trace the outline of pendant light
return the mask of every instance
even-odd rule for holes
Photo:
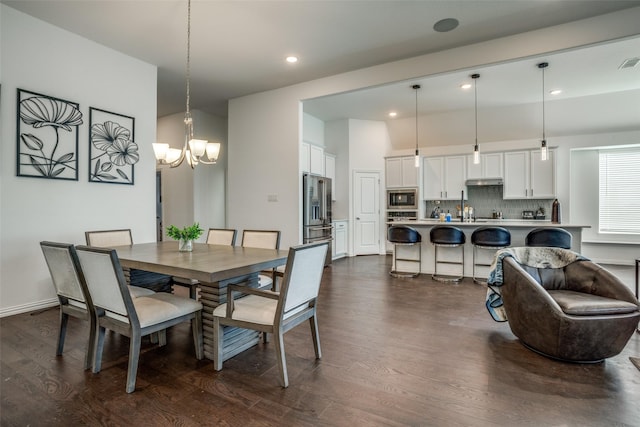
[[[191,29],[191,0],[188,0],[187,9],[187,46],[186,69],[186,111],[184,120],[185,128],[185,141],[181,149],[170,148],[169,144],[163,143],[153,143],[154,154],[159,164],[164,165],[168,165],[173,168],[181,165],[185,159],[193,170],[198,163],[209,164],[215,164],[219,155],[220,147],[220,143],[214,143],[199,139],[194,139],[193,126],[193,119],[190,112],[190,51]],[[208,160],[204,160],[205,152]]]
[[[470,76],[474,79],[474,90],[475,102],[474,106],[475,112],[475,143],[473,155],[473,164],[480,164],[480,155],[478,143],[478,134],[477,103],[477,79],[481,76],[477,73]]]
[[[545,135],[545,83],[544,74],[545,68],[549,65],[546,61],[538,64],[538,68],[542,70],[542,130],[541,153],[541,160],[545,162],[548,158],[548,150],[547,143]]]
[[[418,91],[421,87],[420,85],[416,84],[411,87],[415,90],[415,131],[416,135],[415,156],[415,166],[417,169],[420,165],[420,159],[418,145]]]

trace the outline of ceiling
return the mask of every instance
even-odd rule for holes
[[[640,5],[640,1],[590,0],[559,1],[555,0],[519,1],[470,0],[424,1],[385,0],[371,1],[327,1],[317,0],[259,1],[193,0],[191,34],[191,107],[226,118],[229,99],[366,67],[564,23]],[[168,0],[83,0],[0,0],[3,4],[158,67],[158,117],[185,111],[185,89],[187,2]],[[412,90],[405,84],[381,88],[359,100],[356,96],[344,99],[345,105],[374,104],[373,98],[384,96],[386,101],[397,98],[397,105],[384,105],[407,111],[407,102],[414,103]],[[453,96],[450,104],[426,102],[444,84],[458,85],[466,73],[447,75],[442,82],[423,81],[424,108],[441,109],[458,108],[469,103],[468,96]],[[483,94],[483,102],[506,102],[514,93],[509,86],[492,87],[492,79],[506,81],[500,70],[485,69],[478,83],[478,92]],[[529,71],[515,70],[508,71],[513,84],[537,78],[533,64],[525,64]],[[443,18],[455,18],[461,23],[452,32],[434,32],[433,25]],[[557,60],[548,70],[549,79],[559,78],[564,66]],[[353,110],[339,114],[362,115],[375,120],[380,113]],[[296,65],[285,64],[284,57],[294,54],[301,58]],[[536,93],[529,93],[514,102],[525,102],[534,98]],[[493,101],[485,94],[491,91],[502,95]],[[317,115],[328,114],[317,104]],[[570,93],[580,85],[578,76]],[[590,84],[590,90],[603,90]]]
[[[564,136],[640,129],[640,36],[612,42],[494,65],[463,70],[308,100],[304,102],[304,112],[326,122],[345,118],[386,121],[392,144],[396,150],[413,148],[416,141],[416,94],[418,107],[419,146],[469,144],[474,139],[475,89],[477,93],[477,123],[479,141],[507,141],[540,137],[542,125],[542,71],[537,65],[546,61],[549,65],[544,69],[545,93],[545,116],[547,135]],[[621,67],[624,61],[635,58],[637,64],[632,67]],[[460,89],[463,83],[471,83],[471,89]],[[548,92],[560,88],[561,94],[552,95]],[[398,113],[395,118],[388,117],[391,111]],[[422,87],[417,91],[411,87],[416,84]],[[480,74],[474,82],[471,74]]]

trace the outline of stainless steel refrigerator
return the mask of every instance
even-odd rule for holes
[[[331,212],[332,192],[332,184],[330,178],[307,174],[303,174],[303,235],[304,243],[309,243],[321,241],[329,241],[329,246],[325,265],[330,265],[332,257],[332,217]]]

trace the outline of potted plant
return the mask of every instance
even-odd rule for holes
[[[202,234],[204,230],[201,228],[197,222],[190,226],[186,226],[181,229],[171,224],[167,229],[167,235],[172,238],[179,241],[179,251],[192,251],[193,247],[193,240],[198,239]]]

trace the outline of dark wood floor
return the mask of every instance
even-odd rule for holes
[[[279,388],[272,343],[259,345],[226,362],[222,371],[215,373],[211,361],[196,361],[187,323],[178,326],[168,332],[168,345],[160,349],[144,340],[135,394],[125,394],[128,339],[112,333],[107,335],[102,372],[96,375],[82,369],[87,326],[81,321],[71,319],[64,356],[55,357],[58,309],[0,319],[1,347],[1,426],[137,425],[306,426],[640,426],[640,372],[629,362],[629,356],[640,356],[640,334],[634,335],[622,354],[599,364],[581,365],[552,361],[524,348],[505,324],[493,322],[484,308],[485,289],[467,279],[460,285],[441,284],[424,277],[413,279],[394,279],[388,276],[388,257],[371,256],[339,260],[326,270],[319,304],[320,335],[323,353],[322,361],[315,361],[309,330],[304,324],[285,336],[290,388]]]

